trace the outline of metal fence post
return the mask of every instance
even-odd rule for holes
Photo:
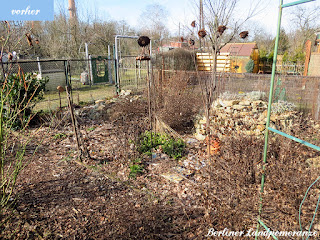
[[[89,66],[90,80],[90,88],[94,83],[93,75],[92,66],[92,58],[90,54],[89,57]]]
[[[111,54],[110,45],[108,45],[108,75],[109,83],[112,84],[113,84],[112,74],[111,59]]]
[[[41,77],[42,79],[42,71],[39,57],[37,57],[38,64],[39,74]]]

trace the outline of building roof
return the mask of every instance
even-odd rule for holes
[[[256,43],[227,43],[222,49],[221,47],[220,53],[230,53],[231,56],[251,56],[253,49],[257,49],[258,48]]]

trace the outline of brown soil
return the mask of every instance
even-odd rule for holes
[[[178,161],[169,158],[161,159],[151,159],[146,157],[142,159],[145,169],[144,173],[136,179],[129,179],[129,165],[139,156],[129,140],[135,140],[146,128],[148,124],[145,104],[132,104],[128,101],[111,105],[113,109],[105,119],[94,120],[84,119],[80,122],[82,131],[87,130],[86,143],[92,159],[80,163],[76,161],[76,150],[70,121],[66,121],[63,126],[49,130],[45,128],[38,135],[38,141],[49,132],[30,164],[20,173],[15,194],[16,200],[11,218],[1,227],[1,239],[206,239],[209,228],[247,231],[256,226],[258,213],[261,170],[261,155],[263,148],[263,139],[243,136],[227,137],[221,140],[221,152],[208,160],[205,156],[205,143],[188,144],[186,159],[192,158],[203,164],[202,168],[189,169],[192,173],[184,176],[182,181],[178,183],[166,180],[162,175],[177,166],[182,166],[185,159]],[[317,153],[297,144],[277,139],[271,139],[266,185],[262,218],[268,226],[275,230],[288,231],[298,231],[298,208],[306,189],[315,180],[317,173],[306,164],[306,159],[317,157]],[[304,225],[310,222],[314,210],[317,193],[313,191],[311,200],[307,200],[302,219]],[[64,133],[65,137],[57,138],[57,133]],[[231,237],[227,239],[250,239],[248,238]],[[34,148],[30,147],[29,155]],[[215,239],[226,239],[221,236]]]

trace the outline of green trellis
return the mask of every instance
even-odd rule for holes
[[[264,188],[265,180],[265,172],[267,161],[267,156],[269,136],[269,131],[276,133],[289,139],[305,145],[314,149],[320,151],[320,147],[285,133],[272,128],[270,126],[271,107],[273,100],[273,92],[275,80],[276,65],[277,59],[278,47],[280,34],[282,15],[282,10],[285,8],[305,3],[310,2],[316,0],[301,0],[290,3],[283,4],[283,0],[280,0],[278,19],[277,34],[275,44],[273,60],[270,88],[268,107],[267,121],[266,125],[265,138],[264,152],[263,159],[263,172],[261,180],[260,200],[258,221],[255,239],[258,239],[258,233],[261,225],[266,231],[270,232],[273,239],[278,239],[270,230],[266,225],[261,219],[262,207]],[[309,188],[306,193],[305,198],[307,194],[310,189],[320,178],[320,176]],[[311,231],[312,224],[314,219],[315,215],[314,216],[309,227],[309,231]],[[300,206],[300,210],[303,203],[303,201]],[[319,203],[316,207],[318,208]],[[300,218],[300,211],[299,216]],[[301,223],[300,226],[301,229]]]

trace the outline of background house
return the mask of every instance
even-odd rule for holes
[[[256,43],[227,43],[220,51],[220,53],[217,58],[217,72],[224,72],[243,73],[247,72],[245,68],[246,64],[248,63],[250,59],[254,59],[254,66],[253,73],[258,73],[259,69],[259,53],[258,48]],[[197,63],[199,71],[211,71],[214,63],[212,53],[197,53]]]
[[[259,51],[256,43],[227,43],[220,51],[220,56],[225,56],[220,59],[218,57],[218,64],[223,64],[223,62],[229,60],[230,64],[230,72],[241,73],[245,73],[246,71],[245,67],[247,63],[248,63],[250,59],[254,60],[254,66],[253,73],[258,73],[259,69]],[[226,55],[227,56],[228,56],[227,60],[224,60]]]

